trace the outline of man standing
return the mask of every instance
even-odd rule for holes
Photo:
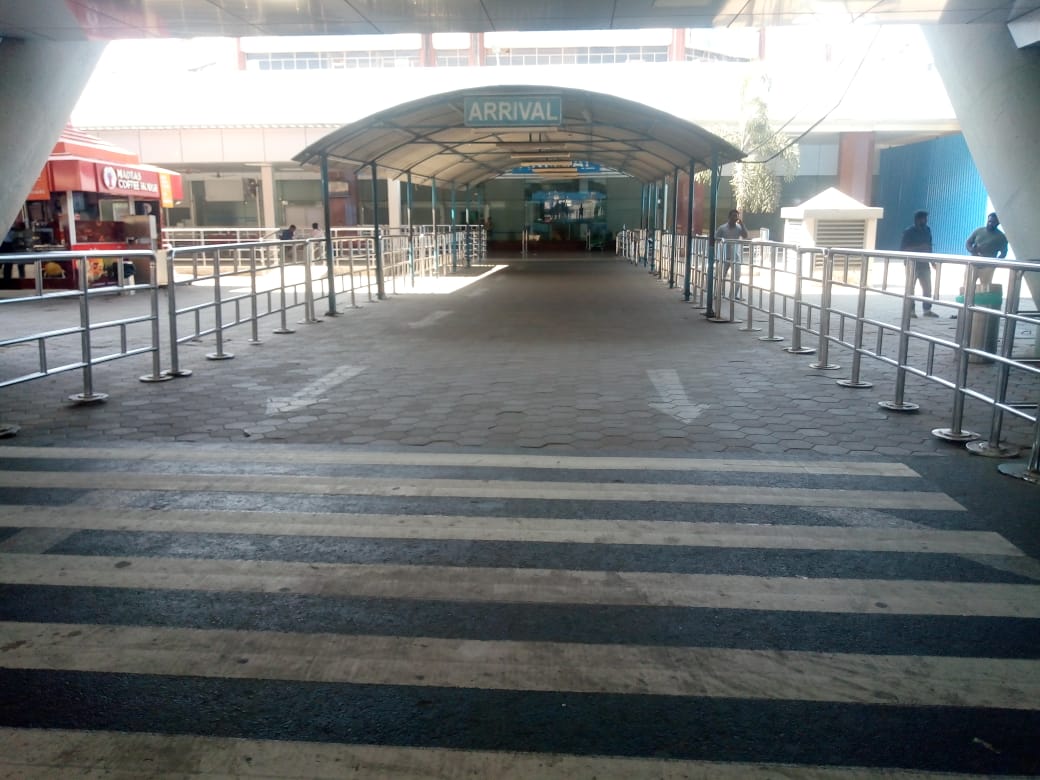
[[[719,225],[715,233],[715,239],[723,239],[727,241],[748,240],[748,234],[740,218],[740,211],[733,209],[728,212],[728,221]],[[731,266],[734,268],[733,276],[736,287],[736,298],[741,299],[740,285],[741,269],[741,246],[737,244],[724,245],[723,266],[722,278],[725,279]]]
[[[914,223],[903,231],[900,249],[904,251],[924,253],[932,253],[933,246],[931,230],[927,224],[929,213],[923,210],[917,210],[914,215]],[[914,260],[914,275],[921,288],[923,316],[934,318],[939,316],[932,311],[932,293],[931,264],[926,260]],[[917,318],[916,304],[911,310],[911,317]]]
[[[1008,253],[1008,242],[1005,234],[999,228],[1000,222],[996,212],[989,214],[985,225],[972,232],[965,242],[965,249],[974,256],[994,258],[1005,258]],[[980,268],[977,277],[980,283],[986,286],[990,285],[995,269],[991,267]]]

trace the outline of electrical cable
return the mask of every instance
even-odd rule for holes
[[[745,164],[763,164],[771,161],[780,156],[810,133],[831,115],[842,103],[847,96],[866,62],[868,56],[874,47],[881,31],[880,26],[875,32],[874,36],[834,105],[829,109],[805,130],[782,147],[772,155],[762,160],[741,161]],[[778,136],[797,116],[797,111],[794,116],[778,128],[768,140],[763,142],[747,154],[753,154]]]

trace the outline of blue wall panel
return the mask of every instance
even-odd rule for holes
[[[885,209],[885,215],[878,225],[877,248],[889,250],[898,250],[902,231],[913,222],[913,211],[924,209],[930,212],[929,222],[933,235],[934,252],[948,254],[966,254],[964,242],[970,232],[985,223],[987,194],[962,135],[954,134],[927,141],[881,151],[877,204]]]

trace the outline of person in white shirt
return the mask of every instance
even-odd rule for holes
[[[719,259],[723,260],[723,280],[733,267],[733,275],[736,285],[736,298],[741,299],[740,280],[741,276],[742,248],[739,244],[729,242],[748,239],[748,233],[743,224],[738,210],[733,209],[728,212],[728,220],[717,227],[715,234],[715,239],[723,239],[727,242],[724,246],[724,253]]]

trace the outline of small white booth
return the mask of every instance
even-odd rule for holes
[[[883,216],[884,208],[867,206],[835,188],[829,188],[799,205],[781,208],[781,216],[784,221],[784,233],[783,242],[808,247],[837,247],[872,250],[876,248],[877,223]]]

